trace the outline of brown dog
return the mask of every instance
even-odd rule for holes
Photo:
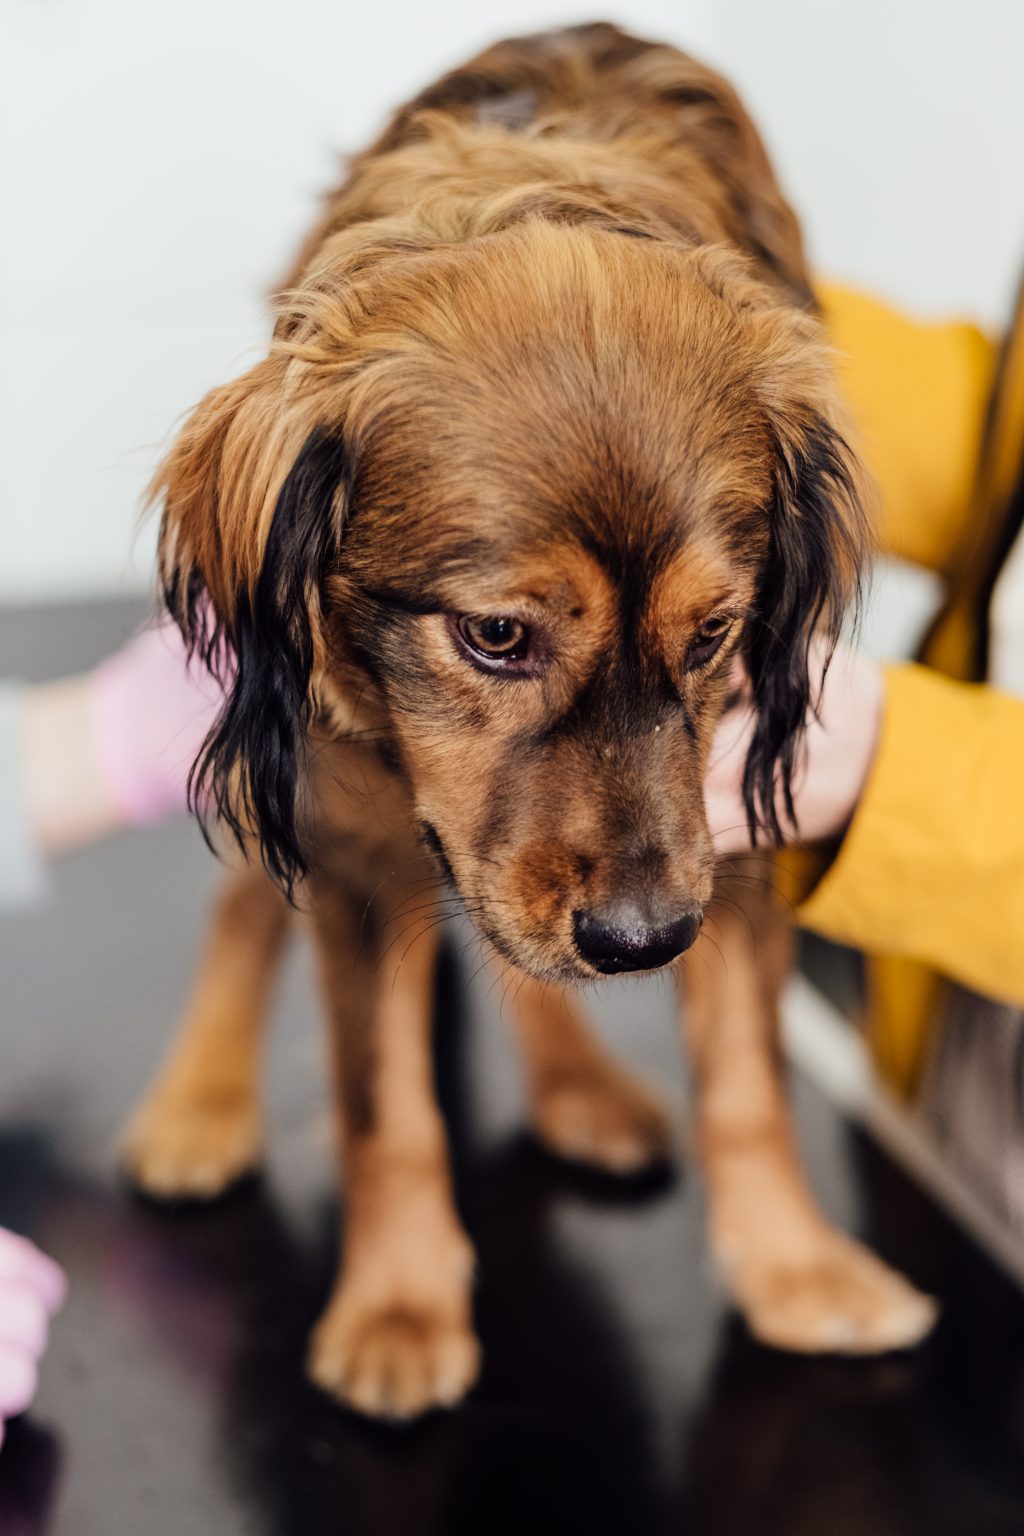
[[[266,996],[290,914],[281,886],[310,911],[330,1021],[346,1194],[345,1256],[336,1291],[312,1341],[311,1374],[366,1413],[408,1415],[460,1398],[478,1371],[471,1317],[472,1252],[453,1209],[443,1127],[433,1098],[429,1006],[441,881],[449,879],[498,956],[525,978],[514,994],[538,1134],[555,1151],[626,1171],[665,1155],[667,1126],[655,1098],[603,1054],[563,990],[610,973],[664,967],[689,947],[708,918],[718,952],[681,967],[715,1250],[753,1331],[793,1350],[872,1351],[914,1343],[931,1324],[932,1305],[819,1215],[798,1165],[777,1062],[776,998],[788,965],[788,932],[758,878],[718,885],[702,806],[703,771],[736,657],[749,673],[758,722],[745,776],[749,816],[775,826],[775,786],[788,783],[809,698],[807,648],[816,629],[834,633],[855,587],[865,541],[856,463],[845,440],[797,230],[754,129],[727,83],[681,54],[598,24],[497,45],[405,106],[330,201],[281,298],[270,356],[198,406],[162,467],[162,569],[168,603],[193,648],[215,669],[234,657],[224,711],[195,770],[196,799],[263,860],[239,869],[223,896],[184,1031],[131,1129],[126,1150],[136,1180],[153,1194],[214,1196],[259,1159],[258,1065]]]

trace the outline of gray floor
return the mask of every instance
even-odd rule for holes
[[[30,1233],[69,1267],[73,1293],[56,1328],[37,1403],[0,1457],[0,1536],[202,1536],[520,1532],[733,1533],[1001,1536],[1024,1531],[1024,1308],[1019,1297],[907,1182],[849,1130],[812,1090],[797,1084],[801,1131],[825,1206],[943,1298],[947,1315],[935,1341],[915,1356],[859,1365],[791,1360],[755,1346],[729,1312],[705,1262],[700,1185],[684,1161],[675,1177],[624,1191],[553,1166],[522,1136],[520,1090],[495,997],[460,964],[458,934],[439,986],[440,1081],[453,1136],[460,1201],[480,1254],[478,1319],[487,1359],[482,1383],[465,1409],[400,1433],[370,1428],[323,1401],[302,1379],[303,1340],[329,1284],[340,1212],[330,1171],[318,1012],[305,947],[296,943],[281,991],[271,1073],[272,1150],[267,1175],[210,1210],[161,1211],[133,1199],[116,1181],[113,1148],[120,1125],[155,1064],[185,994],[217,868],[186,821],[151,832],[123,835],[60,864],[46,909],[0,918],[0,1221]],[[132,628],[138,609],[111,605],[0,614],[0,674],[42,677],[89,664]],[[669,986],[612,985],[601,996],[601,1020],[619,1050],[661,1080],[685,1131],[685,1095]]]

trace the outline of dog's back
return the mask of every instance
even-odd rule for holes
[[[800,306],[812,303],[799,226],[779,188],[757,131],[733,88],[722,76],[673,47],[636,38],[607,23],[595,23],[501,41],[455,69],[398,109],[377,141],[354,160],[345,183],[329,196],[322,219],[307,239],[284,286],[295,286],[331,234],[355,224],[408,212],[411,186],[427,204],[435,204],[449,234],[458,237],[452,209],[474,207],[481,199],[518,200],[524,218],[538,212],[570,222],[594,219],[595,196],[612,226],[639,236],[672,234],[698,244],[726,243],[752,257],[762,278],[775,283]]]

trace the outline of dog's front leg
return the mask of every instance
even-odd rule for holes
[[[434,1095],[431,1038],[432,977],[436,950],[435,924],[411,939],[400,934],[396,903],[364,924],[362,904],[338,886],[322,882],[314,889],[314,927],[328,1011],[345,1194],[344,1253],[336,1288],[311,1340],[310,1371],[316,1383],[363,1413],[404,1419],[459,1400],[476,1378],[480,1354],[471,1323],[472,1251],[454,1209],[444,1126]]]
[[[929,1329],[935,1316],[935,1305],[863,1246],[831,1225],[817,1206],[801,1166],[784,1081],[778,1030],[777,999],[789,967],[789,922],[764,887],[766,867],[750,859],[734,884],[728,884],[728,901],[715,901],[705,923],[716,949],[684,960],[685,1022],[696,1083],[696,1132],[708,1186],[711,1243],[730,1289],[754,1334],[770,1345],[800,1352],[872,1353],[914,1345]]]
[[[518,1039],[523,1056],[535,1132],[541,1143],[558,1156],[589,1164],[618,1175],[633,1175],[667,1161],[671,1150],[671,1123],[657,1092],[615,1060],[563,987],[511,975],[508,984]]]
[[[121,1160],[126,1172],[143,1191],[160,1199],[212,1199],[258,1165],[264,1149],[260,1084],[263,1040],[271,992],[291,914],[284,897],[258,864],[245,865],[227,875],[215,905],[202,963],[185,1015],[160,1073],[133,1114],[121,1143]]]

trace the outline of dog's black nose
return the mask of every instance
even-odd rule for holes
[[[634,905],[622,904],[595,911],[576,911],[573,915],[574,940],[581,956],[599,972],[606,974],[653,969],[666,965],[693,944],[701,927],[703,915],[700,909],[692,909],[669,922],[654,927]]]

